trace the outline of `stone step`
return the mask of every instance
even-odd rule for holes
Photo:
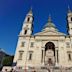
[[[33,69],[29,69],[27,70],[19,70],[16,72],[72,72],[72,69],[67,69],[69,70],[63,69],[50,69],[50,71],[49,71],[46,69],[39,69],[31,70]]]
[[[61,70],[63,71],[59,70],[54,70],[49,72],[72,72],[72,70]],[[15,72],[19,72],[35,72],[31,70],[23,71],[25,70],[22,70],[18,71]],[[36,72],[48,72],[50,71],[44,70],[36,70]]]

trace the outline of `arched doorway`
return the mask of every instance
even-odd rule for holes
[[[49,50],[53,50],[54,52],[54,57],[55,55],[55,46],[53,42],[47,42],[45,46],[45,51]]]
[[[45,45],[45,64],[52,65],[56,64],[55,63],[55,46],[53,42],[47,42]]]

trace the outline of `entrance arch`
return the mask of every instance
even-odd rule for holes
[[[45,45],[45,64],[52,65],[56,64],[55,63],[55,46],[53,42],[47,42]]]
[[[52,50],[54,53],[54,57],[55,55],[55,46],[53,42],[47,42],[45,45],[45,51],[50,50]]]

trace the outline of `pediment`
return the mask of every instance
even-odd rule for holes
[[[56,31],[41,31],[43,32],[39,32],[34,35],[66,35],[64,33]]]

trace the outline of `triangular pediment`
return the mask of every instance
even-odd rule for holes
[[[56,31],[41,31],[43,32],[39,32],[34,35],[64,35],[66,34]]]

